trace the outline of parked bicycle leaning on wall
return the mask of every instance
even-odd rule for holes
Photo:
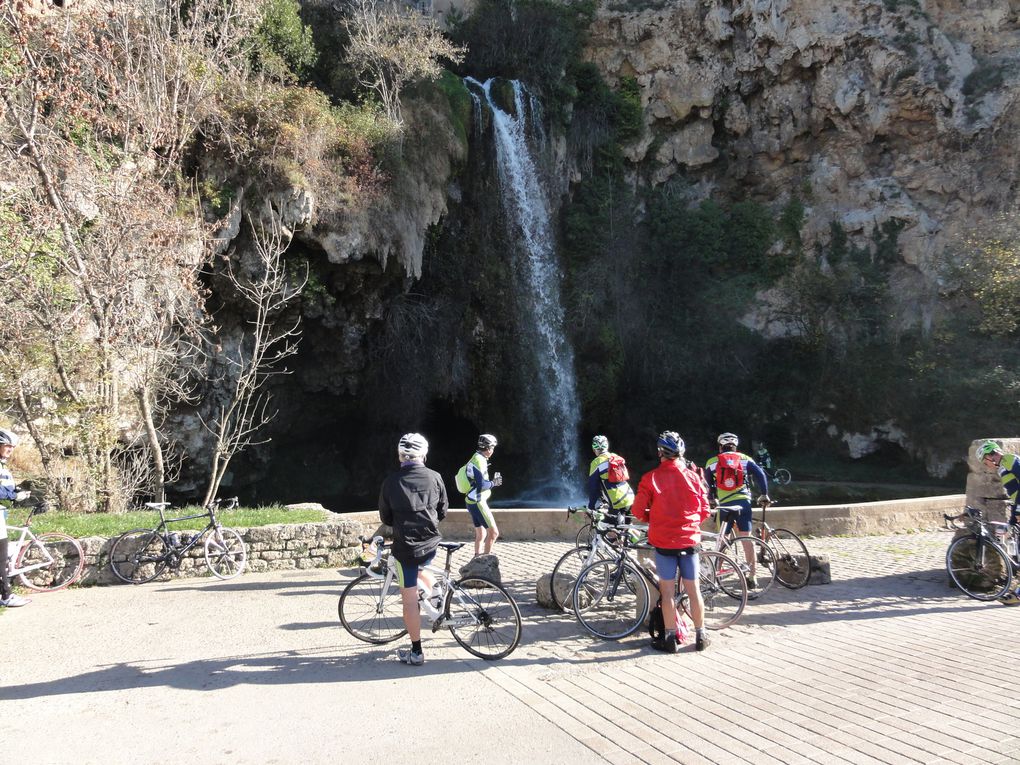
[[[29,498],[30,492],[18,489],[7,462],[19,441],[18,437],[11,431],[0,429],[0,500],[21,502]],[[31,601],[12,592],[8,572],[8,556],[7,507],[3,505],[0,509],[0,607],[17,607],[25,605]]]

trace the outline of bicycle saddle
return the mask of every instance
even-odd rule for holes
[[[440,542],[438,546],[443,549],[451,553],[463,547],[467,543]]]

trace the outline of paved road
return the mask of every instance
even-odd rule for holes
[[[414,669],[395,662],[395,646],[374,647],[354,640],[337,624],[336,597],[347,576],[323,570],[251,575],[229,582],[198,580],[86,589],[37,596],[29,607],[0,614],[0,714],[4,752],[21,752],[20,761],[46,763],[524,763],[1020,763],[1017,715],[1020,693],[1016,667],[1020,609],[969,601],[948,588],[941,562],[949,534],[928,534],[808,540],[811,550],[830,556],[834,584],[774,593],[748,608],[741,624],[717,634],[710,651],[666,656],[649,651],[642,636],[611,644],[586,638],[571,618],[546,612],[535,604],[533,583],[567,547],[565,542],[498,543],[504,578],[520,600],[526,623],[522,646],[507,659],[492,664],[470,658],[446,633],[426,638],[427,665]]]

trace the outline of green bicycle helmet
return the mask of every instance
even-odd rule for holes
[[[997,453],[1002,454],[1003,452],[1002,448],[995,442],[991,440],[986,440],[977,447],[976,454],[977,457],[980,461],[990,454]]]

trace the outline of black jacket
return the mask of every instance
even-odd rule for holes
[[[441,475],[417,462],[402,467],[387,477],[382,484],[379,501],[379,511],[382,522],[394,529],[393,557],[406,564],[418,563],[436,551],[441,538],[438,528],[439,522],[445,518],[448,507],[447,492]]]

